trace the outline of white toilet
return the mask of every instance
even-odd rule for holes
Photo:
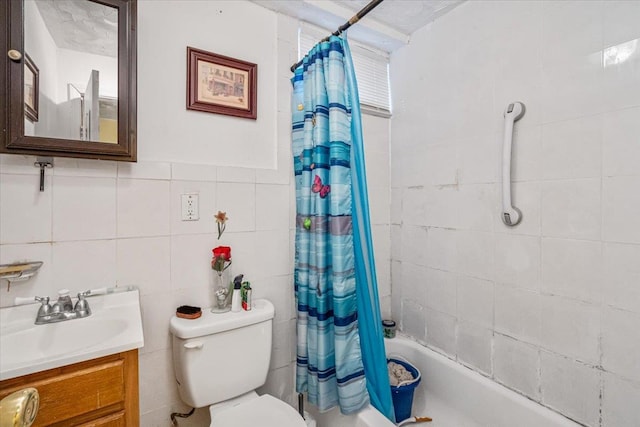
[[[174,370],[180,396],[185,403],[196,408],[209,406],[212,427],[306,427],[305,421],[291,406],[269,395],[259,396],[254,390],[265,383],[269,368],[272,342],[272,324],[274,316],[274,305],[266,300],[255,300],[251,311],[230,312],[219,314],[204,308],[201,318],[193,320],[184,319],[173,316],[170,323],[170,330],[173,336],[173,354]]]

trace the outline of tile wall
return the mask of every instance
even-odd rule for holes
[[[414,34],[409,45],[392,54],[391,75],[394,110],[391,134],[391,198],[392,310],[404,331],[428,346],[587,426],[640,426],[640,240],[640,25],[640,2],[634,1],[474,1],[465,3]],[[523,101],[528,109],[516,126],[513,173],[514,205],[523,210],[523,222],[509,229],[500,220],[503,109],[512,101]]]
[[[1,228],[0,263],[26,259],[45,261],[36,278],[22,284],[13,284],[9,293],[3,288],[1,294],[2,306],[10,305],[15,296],[54,295],[57,289],[68,288],[74,293],[91,288],[135,284],[140,288],[145,344],[140,351],[140,386],[142,425],[165,425],[170,410],[183,409],[174,384],[168,322],[177,305],[209,306],[212,277],[210,265],[211,249],[221,243],[233,246],[233,274],[242,273],[252,282],[256,298],[267,297],[275,303],[276,311],[270,381],[290,385],[281,389],[271,388],[279,397],[290,398],[292,377],[290,368],[294,318],[291,270],[291,187],[287,169],[267,180],[260,170],[235,168],[218,168],[214,166],[159,163],[118,164],[111,162],[55,159],[55,167],[47,178],[45,192],[39,194],[37,169],[32,166],[34,157],[3,156],[0,172],[0,224]],[[187,192],[199,193],[201,219],[196,222],[181,222],[180,217],[180,195]],[[218,242],[213,216],[218,209],[226,210],[231,218],[223,238]]]

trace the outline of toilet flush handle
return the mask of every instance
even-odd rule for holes
[[[202,349],[203,345],[203,343],[199,341],[193,341],[184,344],[184,348],[189,349]]]

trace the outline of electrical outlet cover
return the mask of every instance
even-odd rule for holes
[[[199,220],[199,197],[198,193],[188,193],[181,195],[181,217],[182,221],[195,221]]]

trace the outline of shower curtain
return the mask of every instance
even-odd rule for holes
[[[393,410],[385,357],[371,239],[365,175],[359,102],[353,66],[347,40],[333,35],[329,40],[315,46],[296,70],[293,78],[292,111],[292,148],[296,189],[296,227],[294,280],[297,310],[297,355],[296,388],[299,393],[307,392],[308,401],[324,411],[338,405],[344,414],[356,413],[370,402],[392,421]]]

